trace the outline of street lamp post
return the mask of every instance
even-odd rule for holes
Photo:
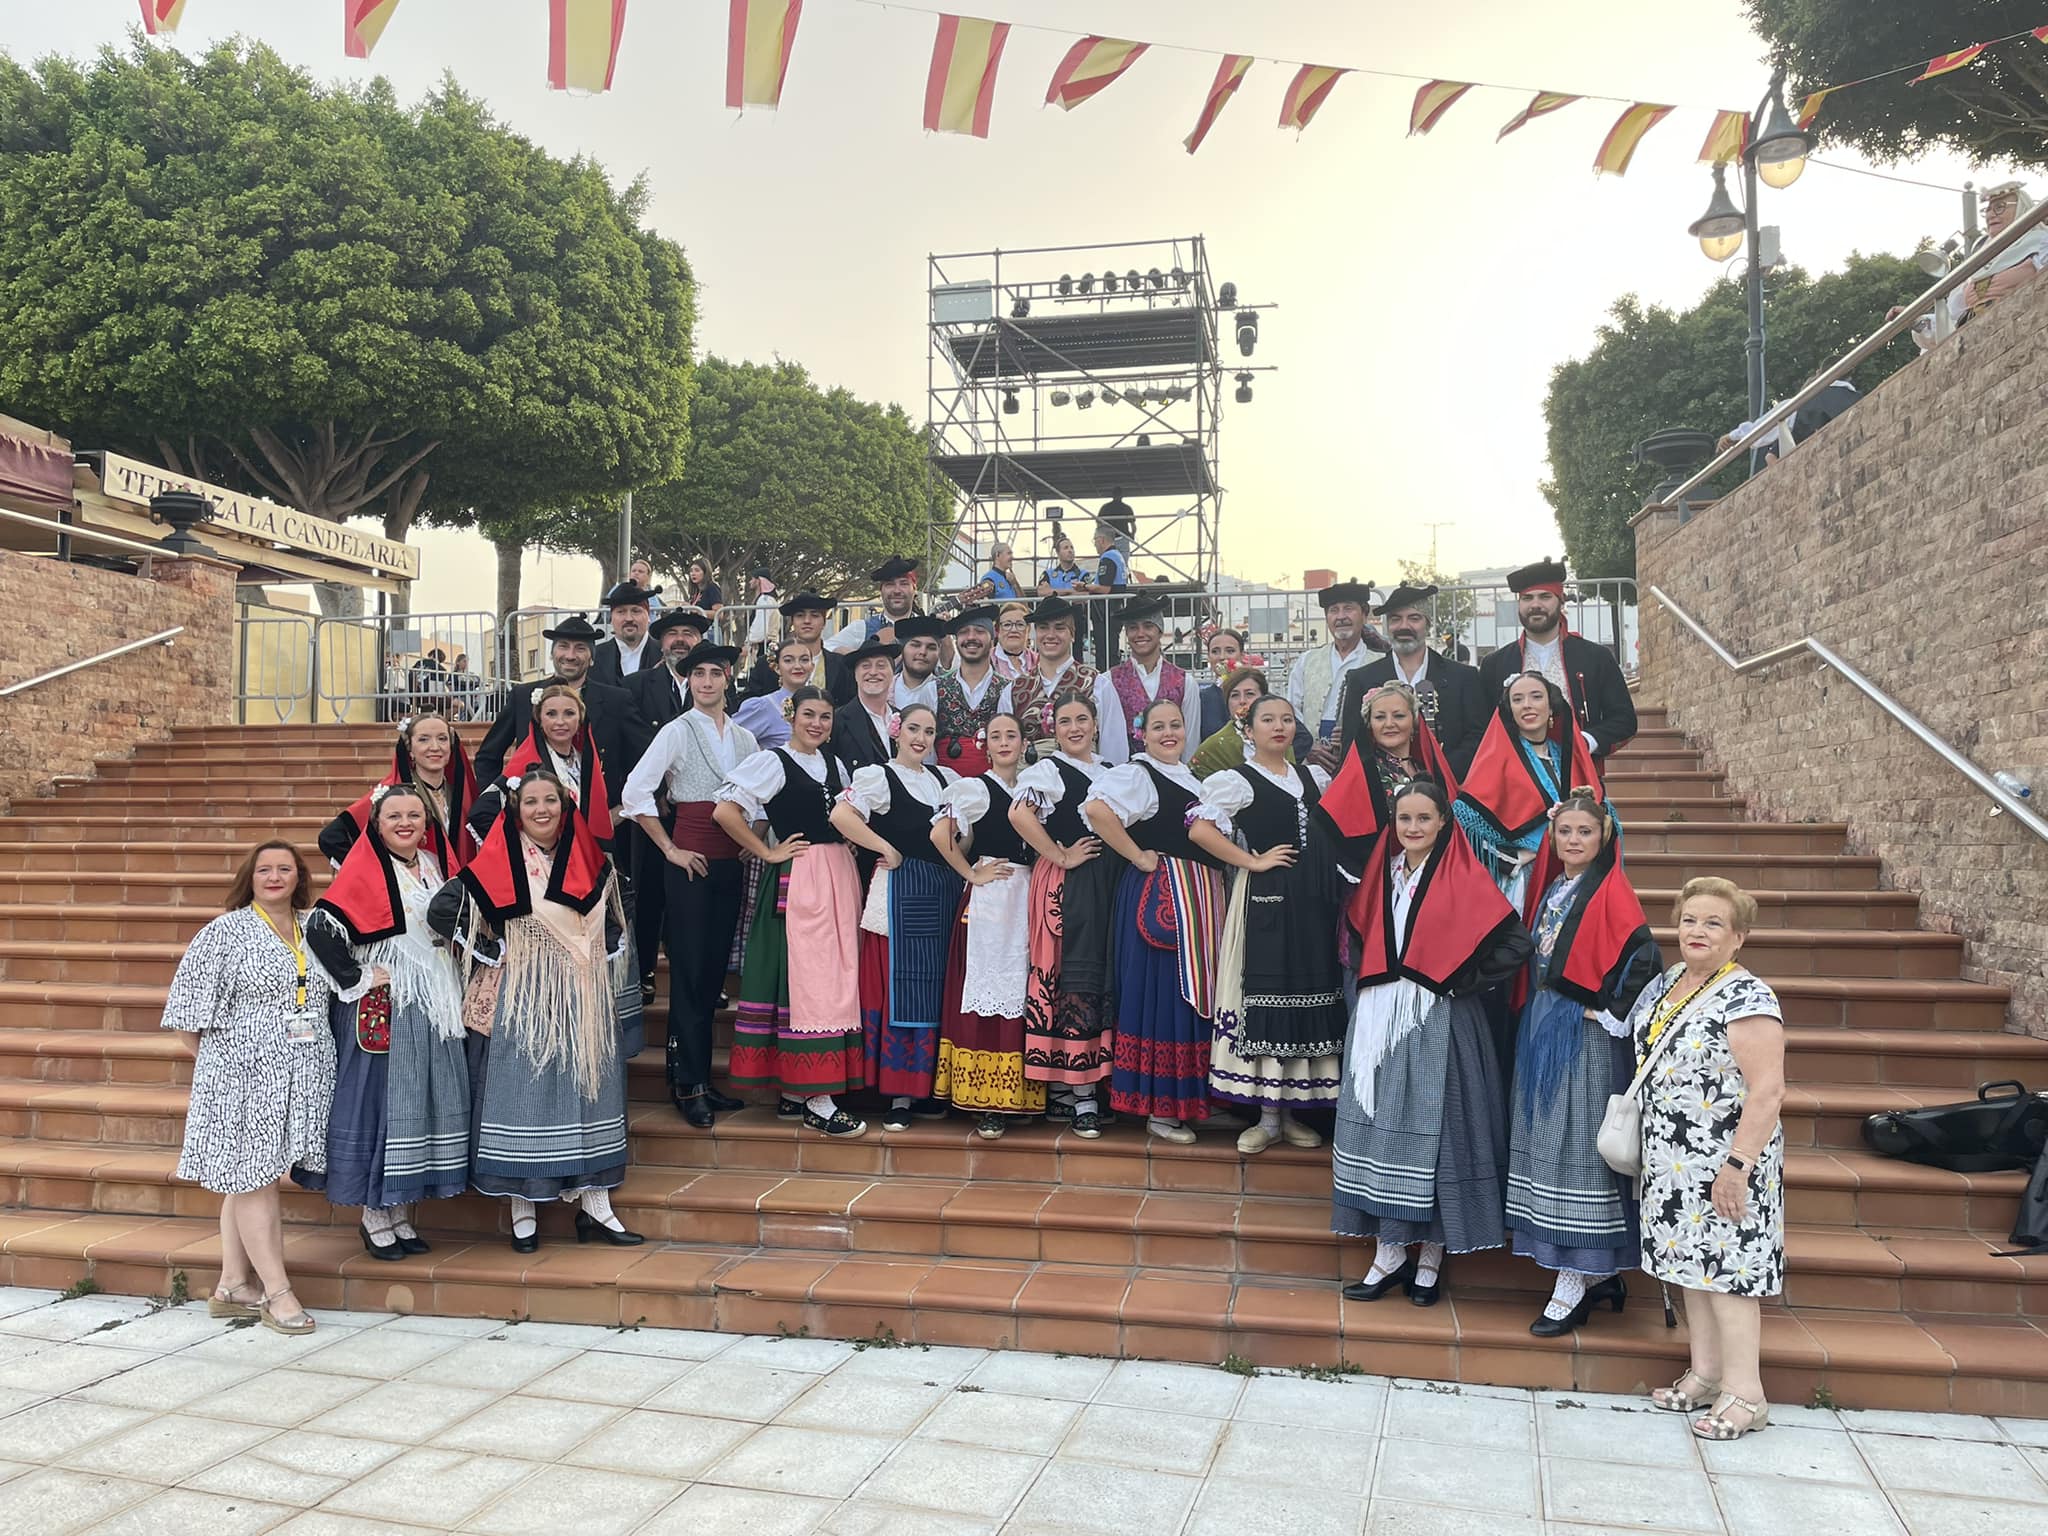
[[[1738,210],[1728,195],[1724,164],[1713,166],[1714,190],[1708,209],[1689,229],[1711,261],[1725,261],[1747,242],[1746,289],[1748,332],[1745,347],[1750,419],[1758,419],[1766,408],[1765,334],[1763,308],[1763,267],[1758,225],[1758,181],[1779,190],[1791,186],[1803,171],[1812,137],[1796,125],[1782,101],[1783,72],[1774,73],[1769,90],[1752,115],[1743,154],[1744,206]]]

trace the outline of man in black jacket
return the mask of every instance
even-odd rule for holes
[[[603,605],[609,612],[611,636],[595,646],[590,676],[597,682],[614,687],[626,686],[637,673],[655,665],[659,656],[650,642],[650,602],[655,595],[629,580],[617,584],[604,596]]]
[[[480,784],[489,784],[499,776],[506,756],[531,730],[533,696],[545,687],[558,682],[580,690],[594,743],[602,764],[610,804],[619,805],[625,778],[652,737],[631,693],[620,687],[607,686],[590,678],[593,650],[599,632],[580,614],[574,614],[556,628],[542,632],[548,641],[555,675],[533,684],[514,684],[504,707],[477,751],[474,763]]]
[[[702,643],[709,626],[709,618],[696,608],[678,607],[665,610],[649,629],[649,636],[659,648],[661,662],[643,668],[626,681],[647,728],[649,740],[665,725],[689,708],[689,692],[686,680],[677,676],[670,662]],[[644,745],[635,752],[635,761],[645,749]]]
[[[1363,700],[1372,689],[1397,680],[1415,689],[1423,717],[1443,749],[1454,773],[1462,774],[1468,769],[1490,717],[1487,691],[1478,671],[1427,647],[1431,603],[1439,588],[1404,583],[1371,611],[1382,618],[1392,653],[1347,673],[1340,699],[1339,746],[1346,749],[1363,728]]]
[[[843,708],[854,700],[856,690],[847,657],[827,649],[823,642],[824,623],[833,604],[815,592],[803,591],[781,604],[778,611],[787,622],[788,637],[805,642],[815,659],[811,684],[825,688],[837,707]],[[749,670],[741,692],[743,697],[774,692],[781,687],[773,663],[776,646],[770,643]]]
[[[1578,718],[1580,729],[1594,758],[1602,760],[1635,735],[1638,727],[1634,706],[1618,661],[1608,649],[1569,631],[1563,617],[1566,566],[1550,558],[1511,572],[1506,581],[1515,592],[1522,633],[1484,658],[1479,667],[1489,700],[1496,704],[1512,676],[1524,671],[1540,672],[1563,690]]]
[[[864,766],[888,764],[894,754],[894,743],[888,733],[888,721],[893,710],[894,666],[902,651],[901,644],[871,639],[846,658],[856,685],[856,699],[836,709],[831,750],[849,770]]]

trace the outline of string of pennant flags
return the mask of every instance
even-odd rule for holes
[[[1345,75],[1421,81],[1410,107],[1408,134],[1426,136],[1472,91],[1522,91],[1499,83],[1430,78],[1364,67],[1272,60],[1249,54],[1223,53],[1183,148],[1194,155],[1257,61],[1295,65],[1280,107],[1279,127],[1304,131]],[[923,106],[925,130],[987,138],[1000,68],[1012,23],[875,0],[859,0],[881,8],[917,11],[937,18]],[[725,105],[734,110],[779,107],[805,0],[729,0]],[[596,94],[611,89],[625,29],[629,0],[548,0],[547,76],[550,88]],[[1619,97],[1539,90],[1500,128],[1495,142],[1575,103],[1621,103],[1624,108],[1603,137],[1592,168],[1599,174],[1624,175],[1643,139],[1680,107]],[[1154,44],[1089,34],[1074,41],[1054,71],[1044,104],[1072,111],[1116,83]],[[1916,85],[1968,68],[1991,48],[2026,40],[2048,45],[2047,24],[1810,92],[1797,113],[1800,128],[1811,128],[1831,94],[1916,71],[1908,83]],[[367,60],[382,38],[402,0],[340,0],[345,55]],[[1698,160],[1717,165],[1737,160],[1748,147],[1749,112],[1715,109]],[[189,0],[138,0],[147,34],[174,34]],[[1073,35],[1064,30],[1019,23],[1030,30]],[[1161,51],[1215,53],[1168,44]]]

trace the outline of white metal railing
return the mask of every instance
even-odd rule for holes
[[[1732,444],[1658,502],[1647,505],[1630,521],[1635,524],[1654,512],[1680,508],[1688,496],[1728,466],[1747,456],[1753,444],[1760,443],[1828,388],[1911,327],[1923,315],[1977,275],[1977,271],[2048,220],[2048,202],[2044,202],[2021,214],[2004,230],[1978,248],[1885,323],[1827,367],[1793,395],[1767,411],[1742,439]]]
[[[174,638],[186,632],[183,625],[172,628],[28,678],[0,689],[0,698],[15,695],[56,679],[122,656],[157,645],[168,646]]]
[[[44,530],[62,544],[66,541],[73,540],[125,550],[140,556],[146,561],[165,557],[170,553],[160,546],[146,543],[72,524],[0,508],[0,520]]]
[[[1673,599],[1653,583],[1647,592],[1738,675],[1746,675],[1808,653],[1836,672],[1997,804],[2001,809],[2044,841],[2048,841],[2048,824],[2021,799],[2005,789],[1996,779],[1969,760],[1822,642],[1809,635],[1742,661],[1737,659]]]

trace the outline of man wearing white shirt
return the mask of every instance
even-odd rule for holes
[[[1371,691],[1397,681],[1415,692],[1420,713],[1439,743],[1452,772],[1461,776],[1468,768],[1494,712],[1477,670],[1427,647],[1431,602],[1439,591],[1434,585],[1403,583],[1373,612],[1384,620],[1392,654],[1350,671],[1345,680],[1339,712],[1339,743],[1346,748],[1364,731],[1364,703]]]
[[[1109,670],[1108,678],[1117,696],[1126,727],[1131,755],[1142,751],[1142,730],[1139,724],[1148,705],[1163,696],[1181,705],[1184,720],[1194,711],[1187,676],[1182,669],[1165,660],[1163,652],[1163,621],[1168,610],[1164,597],[1148,596],[1129,601],[1117,618],[1124,631],[1125,658]],[[1186,730],[1181,760],[1190,763],[1199,744],[1195,729]]]
[[[901,645],[871,641],[845,659],[856,691],[853,699],[836,709],[830,751],[849,769],[888,763],[894,756],[889,724],[892,711],[891,697],[895,684],[895,664],[901,653]]]
[[[602,604],[609,612],[610,637],[600,642],[594,649],[590,675],[594,681],[616,687],[625,687],[626,679],[659,660],[658,647],[649,646],[650,600],[653,595],[630,580],[616,584],[605,596]]]
[[[828,648],[837,653],[850,654],[872,639],[878,639],[883,643],[898,643],[904,638],[895,629],[898,621],[913,616],[915,603],[915,579],[920,563],[917,559],[896,555],[872,572],[870,577],[877,582],[880,611],[845,626],[825,641]]]
[[[948,628],[944,620],[910,614],[894,624],[894,637],[903,652],[891,703],[899,711],[913,703],[921,703],[937,711],[937,694],[934,675],[939,661],[940,640]]]
[[[1372,583],[1351,579],[1326,586],[1318,595],[1330,638],[1328,644],[1306,652],[1289,668],[1286,695],[1297,716],[1296,754],[1299,758],[1326,742],[1334,754],[1341,692],[1347,672],[1372,660],[1372,651],[1365,639],[1365,612],[1373,593]]]
[[[1058,594],[1042,600],[1033,611],[1038,667],[1010,684],[1011,708],[1023,725],[1026,742],[1051,751],[1052,718],[1059,695],[1073,691],[1092,698],[1097,708],[1100,758],[1114,766],[1130,759],[1129,729],[1110,678],[1075,660],[1073,650],[1078,607]]]
[[[966,609],[951,620],[947,629],[953,641],[957,665],[935,675],[937,730],[935,749],[940,764],[963,776],[975,776],[988,769],[984,735],[988,722],[1008,706],[1009,688],[993,665],[997,608],[992,604]]]

